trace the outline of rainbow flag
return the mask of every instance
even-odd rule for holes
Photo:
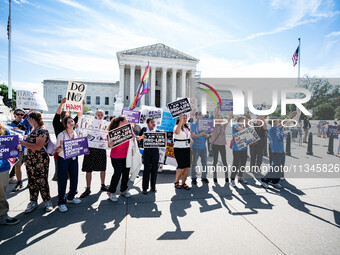
[[[141,99],[143,95],[148,93],[149,89],[149,62],[148,65],[142,77],[141,83],[137,90],[136,95],[130,107],[130,110],[132,110],[137,107],[137,102]]]

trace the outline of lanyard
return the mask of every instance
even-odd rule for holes
[[[72,139],[71,137],[67,131],[66,129],[65,131],[67,134],[70,140],[74,139],[74,130],[72,134]]]

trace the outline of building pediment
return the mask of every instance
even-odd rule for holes
[[[149,57],[164,58],[173,59],[186,60],[196,62],[200,61],[199,60],[193,57],[174,49],[161,43],[157,43],[159,44],[155,44],[147,46],[117,52],[117,56],[144,56]]]

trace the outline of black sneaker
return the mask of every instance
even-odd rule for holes
[[[101,186],[101,191],[105,191],[105,192],[109,191],[109,190],[108,186],[107,186],[103,184]]]
[[[226,183],[229,183],[229,179],[227,178],[225,179]]]
[[[193,179],[191,183],[194,185],[197,185],[197,180]]]
[[[3,225],[14,225],[19,223],[20,221],[19,219],[15,218],[8,217],[8,218],[1,222],[0,224]]]
[[[213,180],[216,184],[217,182],[217,178],[213,178]]]
[[[89,195],[91,194],[91,192],[90,188],[86,188],[85,192],[81,194],[80,198],[84,198]]]
[[[149,192],[147,190],[143,190],[142,193],[143,194],[147,194]]]
[[[201,180],[203,181],[201,182],[205,183],[209,183],[209,180],[206,178],[205,178]]]
[[[12,191],[13,192],[17,192],[22,189],[23,189],[23,185],[22,181],[18,181],[15,187]]]

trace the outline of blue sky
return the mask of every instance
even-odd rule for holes
[[[37,91],[42,91],[42,80],[52,78],[77,78],[97,80],[119,80],[119,70],[116,57],[117,51],[158,43],[162,43],[200,59],[197,69],[202,72],[202,77],[297,77],[297,66],[293,68],[291,58],[298,44],[298,37],[302,38],[301,65],[301,74],[322,77],[340,77],[340,1],[330,0],[281,0],[199,1],[179,0],[162,1],[66,0],[12,0],[13,58],[13,69],[12,78],[14,88],[30,88]],[[8,45],[7,34],[8,0],[0,0],[0,80],[7,82],[7,49]]]

